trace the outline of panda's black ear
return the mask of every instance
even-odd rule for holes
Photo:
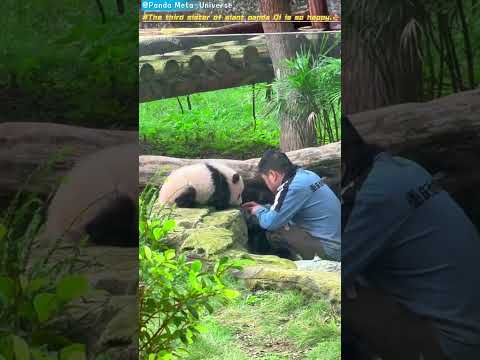
[[[240,178],[239,174],[237,173],[235,173],[232,178],[232,183],[235,184],[238,182],[239,182]]]

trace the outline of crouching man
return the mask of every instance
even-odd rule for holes
[[[322,258],[339,261],[341,248],[340,238],[341,228],[341,205],[339,200],[333,192],[317,174],[294,165],[285,154],[278,151],[269,150],[265,153],[258,165],[258,171],[267,186],[275,195],[274,205],[260,205],[255,202],[247,202],[241,206],[248,212],[253,215],[262,229],[266,230],[266,236],[270,246],[274,249],[288,252],[289,258],[313,259],[316,255]]]

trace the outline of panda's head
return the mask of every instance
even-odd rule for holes
[[[209,172],[213,182],[212,186],[214,191],[211,197],[216,198],[221,208],[227,207],[224,201],[231,206],[239,206],[242,202],[242,194],[244,190],[244,181],[240,174],[236,171],[227,166],[217,162],[205,164],[205,165]],[[229,198],[224,198],[227,194]]]

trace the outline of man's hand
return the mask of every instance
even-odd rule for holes
[[[247,202],[241,205],[242,208],[250,214],[255,214],[257,210],[261,208],[262,206],[255,202],[251,201],[252,202]]]

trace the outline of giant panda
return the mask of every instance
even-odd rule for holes
[[[211,206],[218,210],[223,210],[231,206],[239,206],[242,202],[242,195],[244,188],[244,183],[242,178],[237,172],[225,165],[215,162],[201,163],[185,166],[174,170],[166,179],[160,190],[158,198],[158,203],[168,205],[175,204],[179,207],[194,207],[197,205],[202,205]]]
[[[102,245],[125,246],[138,246],[138,144],[133,143],[113,146],[94,153],[82,159],[69,171],[64,182],[60,184],[48,207],[45,229],[38,239],[38,246],[52,245],[60,238],[64,241],[79,241],[87,236],[91,243]]]

